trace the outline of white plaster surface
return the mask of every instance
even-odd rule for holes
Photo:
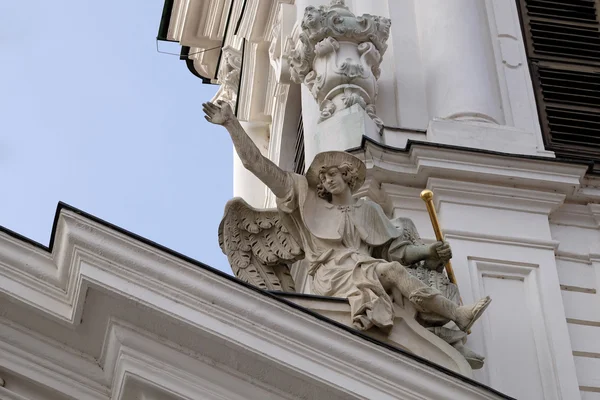
[[[377,127],[373,121],[360,106],[355,105],[337,113],[332,117],[317,124],[316,129],[312,137],[305,131],[306,145],[305,153],[307,162],[313,159],[315,155],[321,152],[335,150],[345,150],[360,147],[364,135],[378,142],[382,139],[378,131]]]
[[[497,398],[404,358],[229,282],[67,211],[61,218],[52,255],[0,233],[0,374],[7,382],[0,398],[13,400],[62,399],[107,399],[281,398],[472,399]],[[426,241],[433,241],[433,231],[418,193],[427,186],[434,190],[441,222],[454,253],[453,263],[464,302],[488,293],[495,299],[469,337],[469,345],[487,357],[485,367],[474,378],[519,399],[600,400],[600,180],[585,176],[585,166],[416,145],[404,153],[367,144],[358,155],[364,158],[369,170],[364,194],[374,197],[391,215],[411,217]],[[318,150],[358,147],[363,134],[402,149],[410,139],[496,152],[553,157],[543,146],[515,3],[511,0],[348,0],[353,11],[391,17],[392,29],[382,67],[377,111],[389,128],[379,140],[364,115],[349,112],[343,122],[331,120],[318,125],[319,108],[306,87],[292,91],[271,80],[269,52],[280,1],[249,0],[243,16],[240,1],[234,4],[232,20],[242,19],[238,36],[228,33],[226,45],[239,50],[243,39],[247,41],[240,110],[246,129],[263,153],[283,164],[289,161],[289,134],[302,111],[305,135],[317,139],[306,143],[308,165]],[[227,18],[227,0],[176,0],[168,37],[197,51],[222,44]],[[265,204],[265,188],[238,163],[234,167],[234,192],[259,208]],[[195,55],[194,65],[206,74],[215,73],[218,51]],[[302,19],[304,6],[329,4],[329,0],[297,0],[295,19]],[[395,128],[426,130],[428,134],[404,132]]]
[[[262,182],[251,173],[245,169],[235,151],[233,154],[234,173],[233,182],[233,193],[234,197],[242,197],[252,206],[258,208],[264,208],[267,188]],[[242,122],[241,123],[245,130],[260,150],[263,155],[267,155],[269,150],[268,146],[269,142],[269,126],[263,123]]]
[[[461,122],[451,120],[433,119],[429,124],[427,131],[427,141],[482,150],[487,150],[505,153],[524,154],[537,156],[538,155],[546,155],[545,151],[539,149],[536,135],[532,132],[514,128],[515,127],[504,126],[475,121]]]
[[[415,2],[415,15],[423,66],[429,112],[431,117],[436,117],[460,120],[490,122],[503,125],[505,119],[503,113],[490,31],[487,19],[484,0],[429,0]]]
[[[20,400],[56,399],[125,400],[136,398],[152,398],[173,400],[208,399],[293,399],[300,398],[359,399],[365,398],[390,399],[498,399],[497,395],[362,338],[231,280],[97,223],[75,212],[63,209],[58,220],[52,253],[0,232],[0,293],[3,301],[0,322],[0,367],[7,386],[0,390],[3,399]]]

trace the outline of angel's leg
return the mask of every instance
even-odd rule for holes
[[[377,264],[376,271],[381,283],[387,291],[393,291],[396,289],[423,311],[436,313],[455,322],[460,329],[464,331],[468,330],[479,317],[485,309],[491,300],[487,297],[479,301],[473,305],[465,306],[459,306],[445,297],[436,289],[428,286],[410,274],[403,265],[397,262]]]

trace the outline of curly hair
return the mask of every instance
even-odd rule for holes
[[[354,165],[349,162],[344,162],[339,165],[324,166],[319,169],[319,178],[320,182],[317,186],[317,195],[321,198],[331,202],[332,194],[328,191],[327,191],[322,183],[325,179],[325,175],[329,170],[333,168],[337,168],[342,175],[343,180],[349,187],[351,191],[354,191],[355,187],[358,177],[358,169]]]

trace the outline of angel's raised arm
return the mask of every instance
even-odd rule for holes
[[[215,104],[209,102],[203,104],[203,110],[206,114],[205,118],[212,123],[224,126],[230,134],[237,153],[241,160],[244,167],[250,171],[269,187],[277,197],[283,198],[288,194],[292,184],[291,180],[286,172],[281,169],[270,160],[262,155],[260,151],[244,130],[230,107],[226,102],[219,101]]]

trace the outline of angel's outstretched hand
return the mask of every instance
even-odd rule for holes
[[[216,104],[209,102],[202,104],[203,110],[205,114],[205,119],[213,124],[224,125],[234,120],[235,118],[234,114],[229,104],[223,101],[219,100]]]

